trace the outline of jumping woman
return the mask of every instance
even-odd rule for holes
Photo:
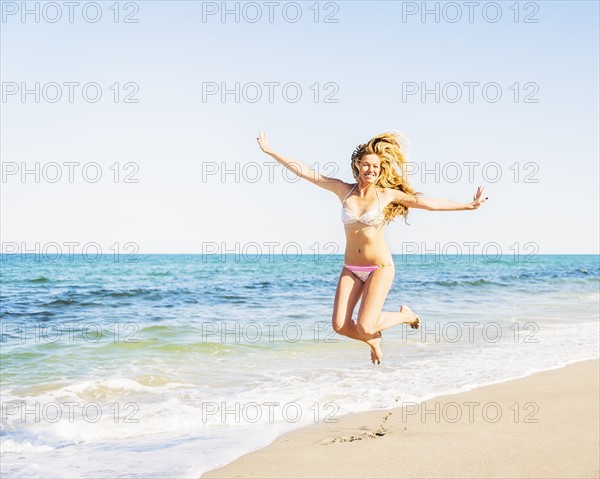
[[[382,360],[381,341],[381,331],[406,323],[417,330],[420,323],[419,317],[406,305],[402,305],[399,312],[381,311],[394,279],[395,267],[392,256],[384,237],[384,226],[398,216],[407,217],[409,207],[435,211],[475,210],[489,198],[483,196],[484,187],[478,187],[471,203],[460,203],[438,198],[426,198],[413,191],[406,178],[406,164],[403,141],[398,133],[388,132],[376,136],[366,143],[357,146],[351,157],[351,169],[357,184],[350,184],[335,178],[324,176],[302,164],[291,160],[272,150],[264,133],[260,132],[257,140],[261,149],[291,171],[316,185],[336,194],[342,204],[341,218],[344,225],[346,240],[344,263],[336,290],[332,319],[333,328],[337,333],[366,343],[371,347],[371,362],[380,364]],[[362,296],[356,322],[352,318],[355,307]]]

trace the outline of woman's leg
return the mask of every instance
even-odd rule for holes
[[[382,309],[386,298],[392,285],[395,274],[395,268],[392,266],[377,269],[371,274],[365,283],[363,290],[363,295],[361,305],[358,312],[357,329],[362,333],[367,335],[376,333],[391,328],[400,324],[409,324],[414,327],[418,327],[418,316],[407,306],[403,305],[399,312],[383,312]]]
[[[345,268],[342,269],[335,296],[332,318],[333,329],[339,334],[361,341],[366,342],[371,348],[371,356],[372,362],[379,360],[381,355],[379,347],[381,337],[379,333],[371,334],[364,334],[357,329],[357,325],[352,319],[353,312],[363,291],[364,283],[349,271]]]

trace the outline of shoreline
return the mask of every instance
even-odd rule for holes
[[[204,473],[201,478],[304,477],[573,477],[599,478],[600,457],[600,358],[571,363],[561,367],[448,395],[438,396],[420,403],[410,403],[401,408],[353,413],[339,417],[337,423],[315,423],[284,434],[265,447],[247,454],[228,464]]]

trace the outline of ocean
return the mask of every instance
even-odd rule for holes
[[[283,433],[314,422],[332,422],[347,413],[395,407],[567,365],[577,361],[599,357],[600,257],[596,255],[539,255],[524,257],[395,255],[396,276],[383,310],[396,311],[406,303],[420,316],[423,325],[417,332],[404,325],[382,333],[383,364],[372,366],[368,345],[334,334],[331,325],[332,304],[343,261],[342,255],[265,256],[215,255],[137,255],[133,257],[2,255],[0,293],[0,397],[2,417],[0,424],[0,472],[3,478],[198,477],[203,473],[271,442]]]

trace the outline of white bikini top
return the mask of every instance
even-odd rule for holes
[[[385,216],[381,208],[381,204],[379,194],[376,188],[377,199],[378,197],[379,208],[365,213],[359,217],[350,210],[344,207],[342,209],[342,220],[343,224],[354,224],[358,222],[362,223],[366,225],[375,227],[379,226],[385,222]],[[342,202],[343,206],[346,199],[357,185],[355,185],[348,193]]]

